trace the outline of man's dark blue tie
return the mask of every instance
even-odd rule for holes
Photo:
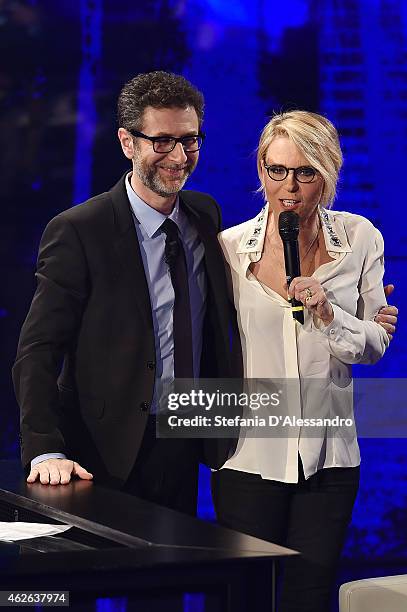
[[[161,230],[166,234],[165,249],[165,260],[169,267],[175,296],[173,315],[174,361],[174,374],[175,378],[193,378],[193,361],[191,311],[187,268],[185,254],[176,223],[167,218],[161,226]]]

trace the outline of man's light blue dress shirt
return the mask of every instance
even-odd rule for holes
[[[157,405],[162,393],[162,384],[174,381],[174,355],[173,322],[174,294],[169,268],[164,259],[165,235],[160,228],[167,216],[147,205],[131,188],[129,180],[126,180],[126,188],[135,221],[135,225],[149,290],[155,338],[156,370],[154,397],[152,405],[153,412],[157,409]],[[177,197],[173,210],[168,217],[178,226],[186,257],[191,309],[193,352],[193,370],[195,379],[199,377],[202,346],[202,331],[206,305],[206,277],[204,267],[204,248],[196,230],[190,223],[186,215],[179,205],[179,198]]]

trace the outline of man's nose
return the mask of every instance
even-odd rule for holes
[[[181,143],[182,142],[178,142],[172,151],[168,153],[168,158],[177,162],[178,163],[183,163],[187,160],[187,156]]]

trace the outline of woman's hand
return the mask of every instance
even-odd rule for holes
[[[291,282],[288,293],[290,297],[294,297],[296,300],[301,301],[311,314],[320,318],[325,326],[331,323],[334,317],[333,309],[331,304],[328,300],[324,290],[320,283],[314,277],[296,277]]]

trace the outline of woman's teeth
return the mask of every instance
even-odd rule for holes
[[[291,200],[285,199],[281,201],[284,207],[289,208],[294,206],[300,202],[296,200]]]

